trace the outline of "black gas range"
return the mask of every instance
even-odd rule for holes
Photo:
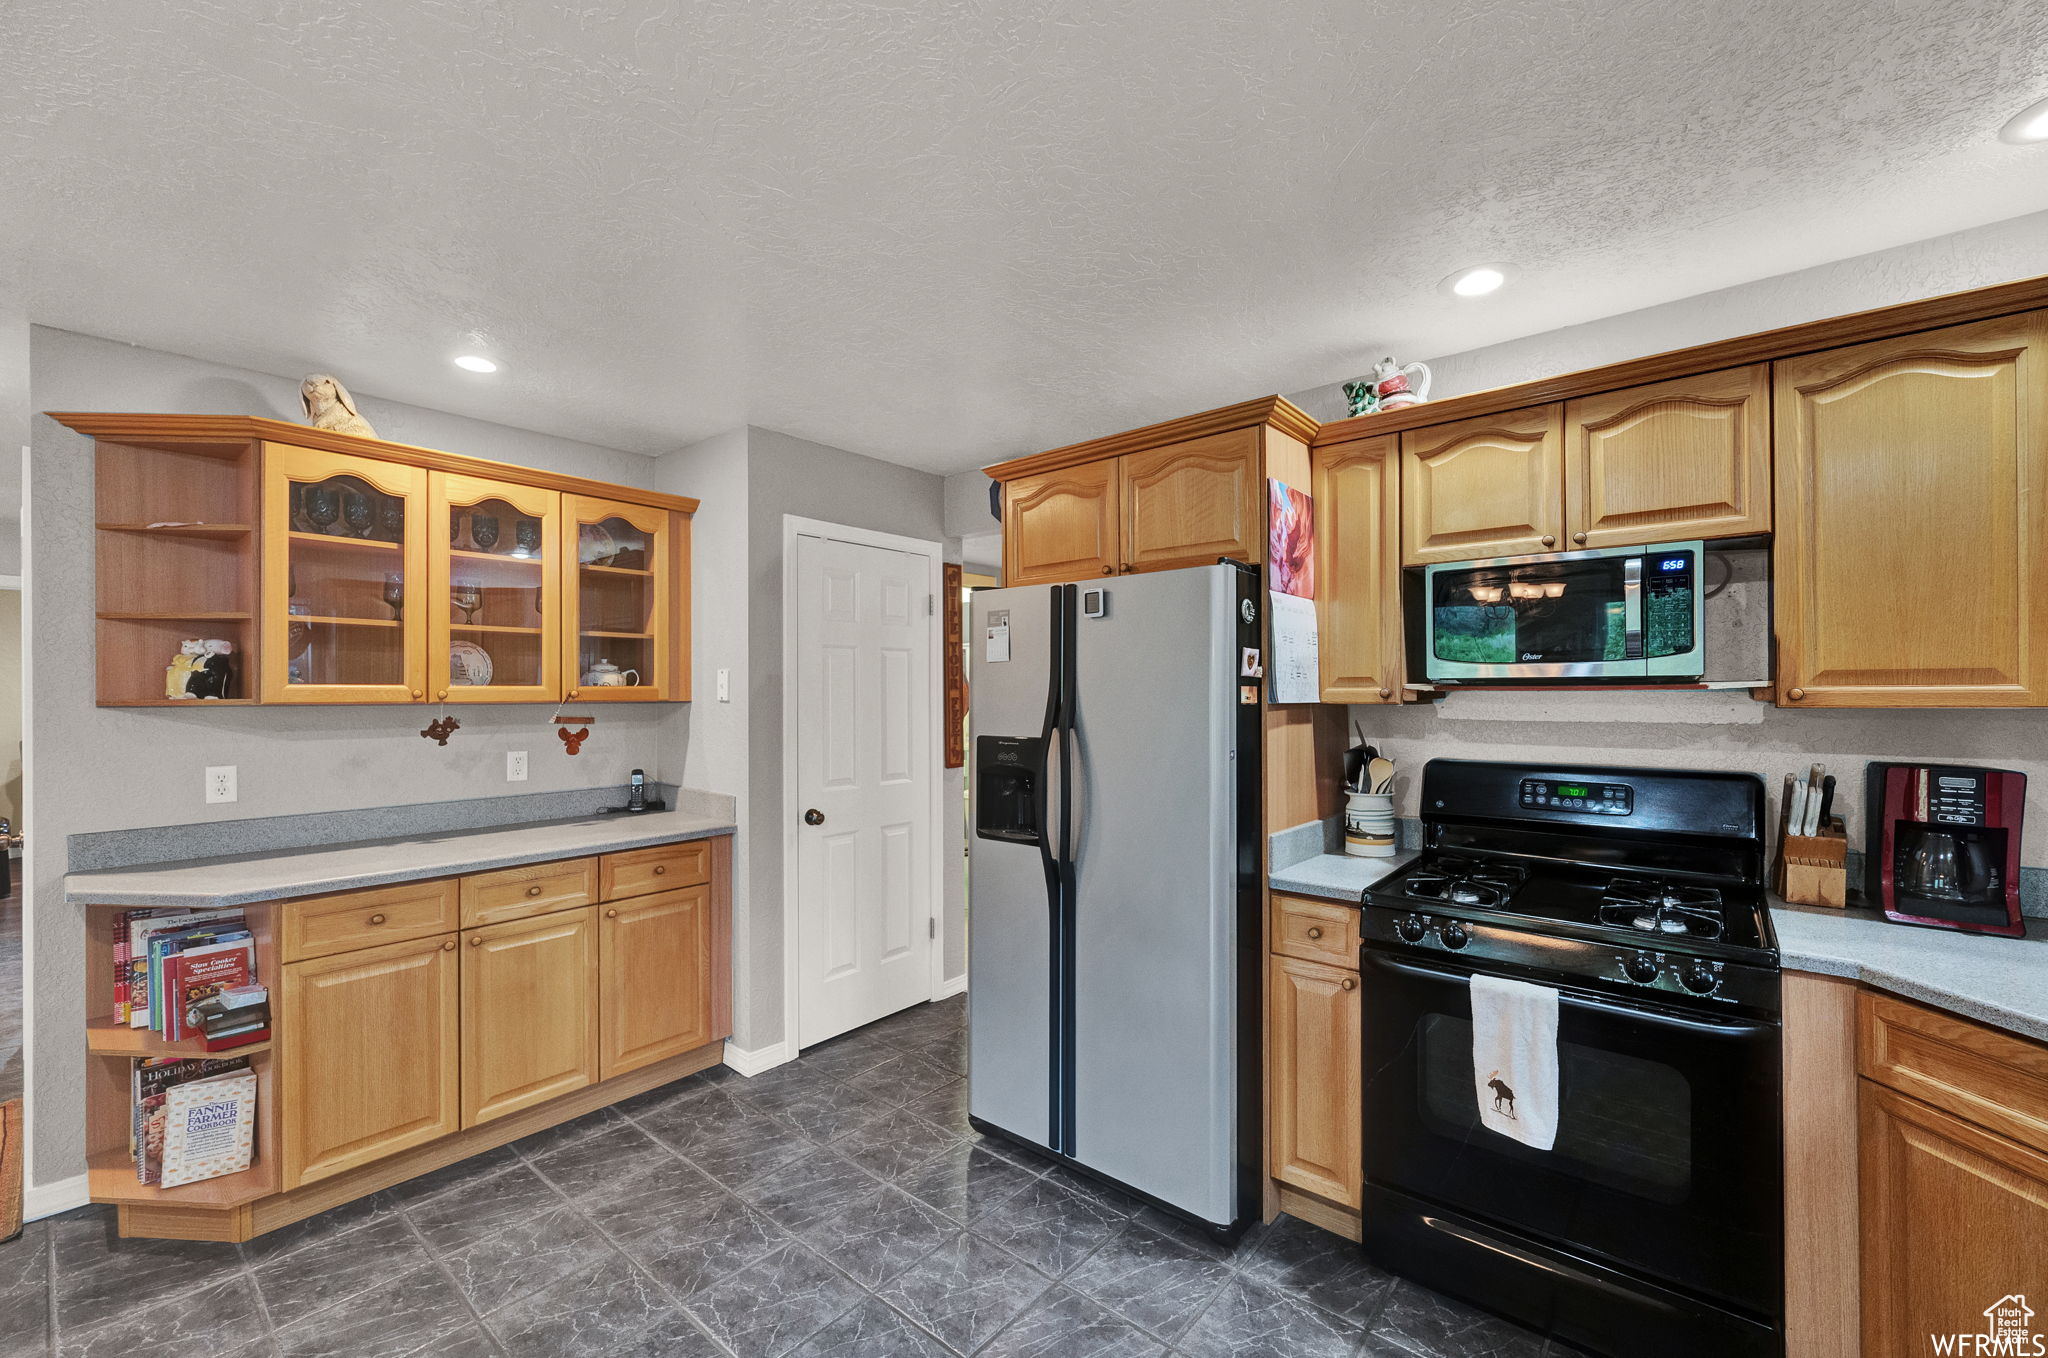
[[[1764,787],[1754,775],[1434,760],[1423,771],[1424,852],[1411,864],[1367,890],[1363,899],[1365,1249],[1381,1264],[1599,1354],[1672,1358],[1771,1358],[1779,1353],[1782,1227],[1778,952],[1766,905]],[[1470,981],[1476,976],[1507,976],[1557,990],[1559,1102],[1556,1144],[1540,1152],[1483,1126],[1474,1097]]]

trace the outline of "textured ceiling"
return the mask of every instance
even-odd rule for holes
[[[1347,378],[1379,356],[1447,353],[2048,207],[2048,149],[1995,141],[2004,118],[2048,91],[2048,5],[2000,0],[1877,6],[1865,0],[1600,0],[1378,5],[1349,0],[1200,4],[1087,0],[614,0],[607,4],[485,0],[12,0],[0,8],[0,271],[19,267],[31,320],[289,375],[325,368],[378,395],[651,453],[748,421],[910,465],[947,472],[1237,399]],[[1440,295],[1445,273],[1487,259],[1517,266],[1509,291],[1477,304]],[[495,378],[470,377],[447,360],[474,347],[503,361]]]

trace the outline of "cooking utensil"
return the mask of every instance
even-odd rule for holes
[[[1375,793],[1390,792],[1395,770],[1394,762],[1385,758],[1376,756],[1369,760],[1367,767],[1370,790]]]

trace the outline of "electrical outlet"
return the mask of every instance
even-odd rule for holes
[[[233,803],[238,800],[237,783],[237,766],[209,766],[204,771],[205,802],[209,804],[224,803]]]
[[[716,671],[716,697],[719,702],[730,702],[729,675],[729,669],[721,668]]]
[[[526,781],[528,776],[528,769],[527,765],[528,755],[526,751],[509,751],[506,756],[506,781]]]

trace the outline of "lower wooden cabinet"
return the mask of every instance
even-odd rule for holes
[[[1269,1172],[1273,1178],[1341,1206],[1357,1209],[1362,1201],[1362,1135],[1361,1004],[1357,971],[1275,954],[1269,958],[1267,1024]]]
[[[1986,1312],[2014,1293],[2040,1300],[2048,1280],[2048,1156],[1866,1079],[1861,1092],[1863,1278],[1863,1354],[1872,1356],[1979,1349],[1929,1347],[1930,1336],[1998,1334]],[[1982,1351],[2031,1352],[2025,1348]]]
[[[463,933],[461,994],[462,1124],[471,1127],[590,1085],[598,1079],[598,966],[597,907],[589,906]]]
[[[711,887],[707,884],[621,901],[603,907],[599,927],[600,1077],[605,1079],[701,1047],[716,1035],[713,960],[713,916]]]
[[[280,1045],[278,1088],[283,1189],[298,1187],[456,1132],[460,1127],[458,1091],[458,936],[450,933],[290,964],[282,969],[277,1025]]]

